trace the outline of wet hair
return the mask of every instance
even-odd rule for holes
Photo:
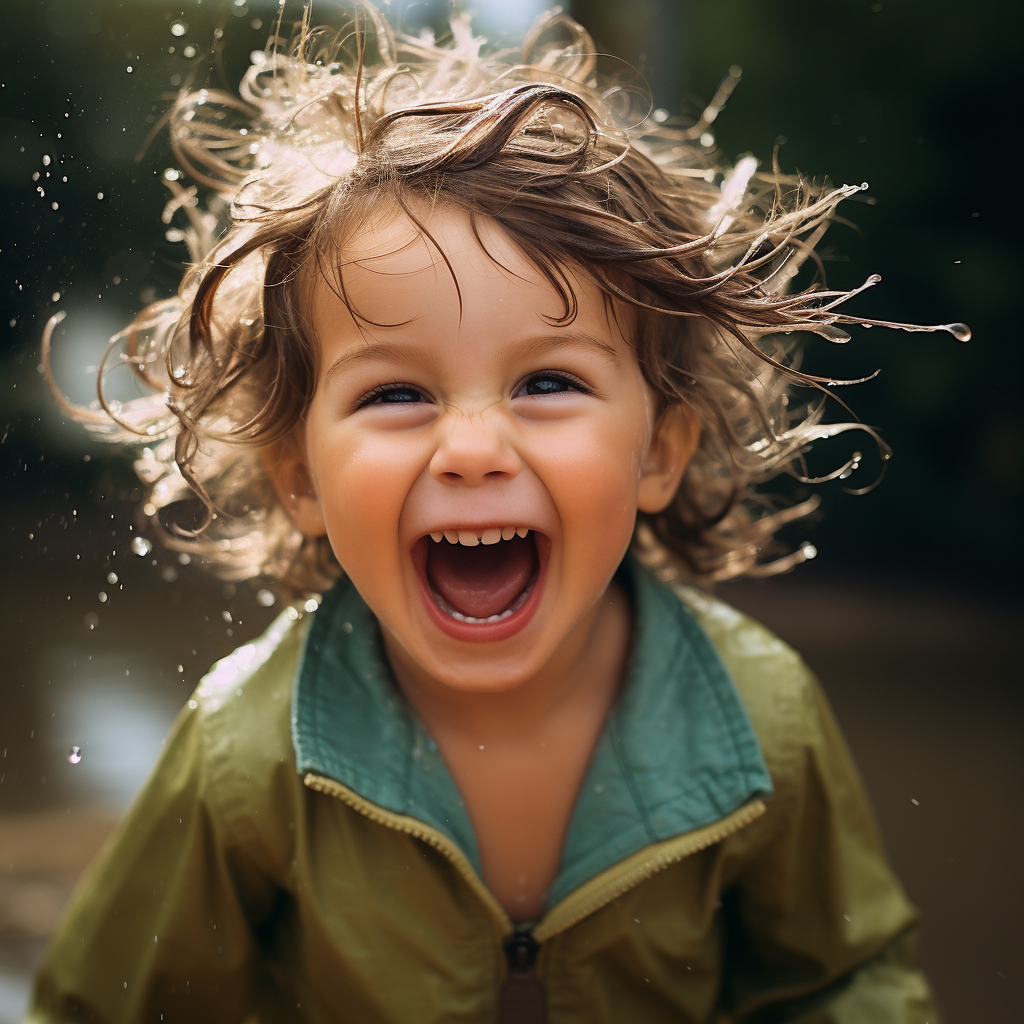
[[[889,452],[874,432],[854,422],[822,423],[830,379],[799,369],[799,331],[844,341],[843,324],[871,322],[841,312],[838,305],[857,292],[827,290],[814,250],[840,202],[861,186],[832,187],[759,171],[752,156],[725,167],[706,132],[737,78],[732,71],[702,117],[691,123],[644,109],[642,92],[601,76],[590,37],[570,18],[553,11],[534,24],[519,54],[490,51],[460,18],[445,42],[396,35],[369,5],[355,5],[341,29],[312,29],[308,9],[290,44],[276,34],[253,60],[238,94],[183,88],[167,118],[178,169],[164,173],[173,197],[163,218],[183,217],[192,261],[176,297],[151,305],[110,343],[93,409],[64,408],[108,438],[140,446],[136,468],[146,487],[144,524],[172,549],[201,555],[226,578],[270,577],[294,593],[322,591],[341,572],[326,538],[302,537],[277,498],[260,455],[299,425],[317,386],[318,352],[307,317],[309,287],[317,274],[342,285],[347,232],[381,207],[404,211],[423,229],[416,212],[443,206],[495,221],[543,273],[563,302],[557,324],[571,323],[577,304],[566,268],[583,268],[628,317],[640,367],[661,411],[678,403],[693,411],[701,425],[700,443],[672,503],[661,514],[639,514],[635,543],[645,558],[700,582],[785,571],[810,553],[803,547],[788,552],[774,539],[779,528],[810,513],[816,499],[788,505],[757,490],[780,472],[809,480],[803,457],[812,441],[854,428],[867,430],[886,458]],[[120,406],[103,396],[104,367],[117,355],[129,362],[149,394]],[[809,257],[820,271],[809,284],[792,291],[797,272]],[[807,386],[808,402],[790,402],[792,384]],[[849,474],[859,455],[817,480]]]

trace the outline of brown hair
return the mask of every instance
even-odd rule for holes
[[[274,36],[246,74],[238,97],[210,90],[182,91],[169,115],[171,142],[180,166],[197,184],[185,189],[176,170],[164,175],[173,194],[164,221],[183,211],[193,261],[175,298],[150,306],[113,340],[151,393],[122,407],[103,398],[101,369],[99,407],[83,411],[58,398],[72,415],[106,429],[111,439],[144,444],[135,467],[148,487],[144,516],[168,547],[202,555],[229,579],[266,574],[298,593],[321,590],[341,572],[326,539],[302,537],[283,510],[262,467],[259,450],[287,435],[303,417],[316,383],[317,351],[304,317],[304,294],[312,272],[338,274],[345,229],[382,203],[411,212],[420,203],[448,205],[495,220],[535,263],[562,297],[562,324],[573,320],[576,300],[563,267],[585,268],[614,301],[632,309],[639,366],[662,407],[685,402],[703,424],[700,446],[671,505],[659,515],[641,515],[636,540],[646,557],[682,568],[698,582],[783,571],[809,555],[804,548],[779,556],[775,531],[812,510],[816,499],[781,508],[754,489],[782,471],[807,480],[802,457],[813,440],[855,428],[867,430],[887,459],[889,451],[872,430],[855,423],[822,424],[825,388],[837,382],[800,371],[794,332],[812,332],[842,342],[842,324],[868,322],[836,310],[853,292],[826,291],[820,280],[789,295],[786,289],[832,219],[837,204],[861,186],[828,187],[757,171],[752,157],[729,169],[719,164],[706,132],[737,78],[733,72],[696,125],[663,116],[636,116],[638,93],[598,78],[592,42],[580,25],[554,11],[531,29],[518,60],[507,53],[485,55],[465,20],[454,21],[449,45],[395,36],[372,7],[359,4],[342,31],[312,30],[307,15],[290,47]],[[790,406],[786,388],[793,382],[817,389],[817,399],[799,407]],[[181,523],[188,498],[202,502],[198,518]],[[818,480],[831,479],[855,469],[858,455]],[[198,186],[211,191],[204,208],[197,204]]]

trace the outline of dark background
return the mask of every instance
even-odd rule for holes
[[[806,366],[851,377],[883,369],[877,380],[842,392],[862,419],[879,427],[896,452],[882,486],[862,498],[825,485],[821,521],[800,531],[821,554],[783,580],[722,586],[721,595],[754,612],[801,650],[824,680],[866,778],[894,862],[925,918],[921,954],[952,1022],[1007,1024],[1021,1020],[1022,708],[1018,648],[1023,413],[1018,395],[1020,329],[1011,309],[1019,273],[1017,220],[1019,25],[1010,3],[735,0],[578,0],[569,7],[594,33],[598,45],[641,71],[658,105],[672,112],[700,109],[732,64],[743,67],[743,80],[713,129],[728,160],[750,151],[767,164],[777,143],[784,171],[870,185],[872,203],[851,202],[825,242],[831,285],[851,288],[876,271],[884,280],[852,307],[865,315],[925,324],[967,321],[975,335],[966,346],[946,335],[859,330],[847,347],[811,344]],[[0,1024],[15,1019],[30,968],[78,871],[141,782],[174,712],[212,661],[257,631],[275,611],[256,600],[257,585],[227,586],[161,552],[132,553],[135,483],[129,462],[62,420],[38,373],[40,330],[51,312],[67,309],[54,362],[71,396],[87,402],[103,341],[145,304],[174,291],[185,251],[160,221],[169,149],[159,136],[135,159],[175,89],[188,79],[236,84],[250,50],[262,48],[276,5],[209,0],[176,7],[162,0],[16,0],[5,5],[0,50],[0,186],[3,190],[0,381],[0,557],[4,571],[0,692]],[[384,8],[411,27],[437,21],[445,5],[395,3]],[[529,19],[529,3],[504,5],[506,27]],[[484,28],[503,28],[493,4],[480,3]],[[71,744],[82,747],[81,763],[67,763]],[[217,28],[224,28],[221,56],[212,53]]]

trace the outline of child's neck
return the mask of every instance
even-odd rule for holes
[[[546,907],[548,891],[557,874],[569,822],[606,718],[620,688],[630,647],[631,615],[626,595],[613,583],[567,649],[541,673],[513,689],[498,693],[474,693],[430,684],[405,671],[399,658],[391,657],[398,683],[435,739],[463,799],[476,836],[485,882],[515,922],[538,920]]]
[[[579,715],[582,706],[597,711],[602,723],[618,692],[623,676],[631,638],[631,613],[627,597],[617,584],[612,583],[591,613],[567,639],[555,656],[535,675],[515,687],[501,691],[458,689],[434,681],[409,664],[402,651],[385,639],[385,647],[398,687],[439,743],[443,735],[451,741],[508,745],[530,742],[557,726],[564,717]]]

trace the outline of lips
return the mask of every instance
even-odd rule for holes
[[[420,538],[414,546],[412,554],[423,600],[430,618],[446,633],[458,639],[477,641],[494,641],[513,635],[526,625],[540,600],[550,543],[543,534],[523,528],[489,528],[480,530],[446,529]]]

